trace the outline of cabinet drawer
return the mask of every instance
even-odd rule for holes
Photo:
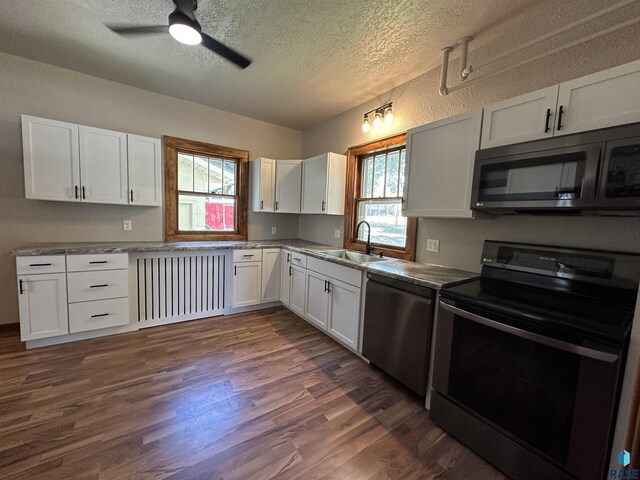
[[[65,259],[64,255],[57,255],[55,256],[22,256],[16,257],[17,275],[33,274],[56,273],[65,273]]]
[[[262,249],[246,249],[242,250],[233,250],[233,263],[244,262],[260,262],[262,258]]]
[[[129,302],[128,298],[121,298],[117,299],[103,300],[79,303],[69,305],[69,332],[73,333],[125,325],[129,323]]]
[[[104,270],[123,269],[128,269],[128,254],[125,253],[121,254],[100,254],[78,255],[67,255],[67,271],[71,272]]]
[[[75,272],[67,274],[68,294],[69,303],[81,302],[99,300],[123,297],[128,297],[128,270],[115,270],[88,272]]]
[[[362,281],[362,272],[356,269],[340,265],[312,257],[308,261],[307,268],[311,270],[335,279],[357,287],[361,287]]]
[[[303,254],[302,254],[292,251],[291,254],[290,260],[291,264],[299,266],[303,268],[307,268],[307,256]]]

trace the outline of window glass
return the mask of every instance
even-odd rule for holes
[[[223,165],[223,161],[221,159],[209,158],[209,193],[220,194],[222,193]]]
[[[371,225],[371,243],[404,248],[406,243],[407,218],[402,216],[402,208],[401,199],[390,200],[363,200],[358,203],[358,222],[365,220]],[[359,234],[358,239],[366,242],[368,233],[366,225],[362,225]]]
[[[187,191],[194,191],[194,183],[193,179],[194,173],[194,168],[193,155],[184,153],[178,153],[178,190]]]
[[[236,184],[235,186],[236,178],[236,170],[237,166],[235,161],[225,160],[224,163],[223,191],[225,195],[236,195]]]
[[[362,177],[362,198],[371,198],[373,193],[373,157],[370,157],[363,160]]]
[[[179,200],[178,221],[180,231],[234,231],[236,218],[236,199],[232,197],[222,197],[178,194]]]
[[[207,193],[208,189],[208,158],[200,156],[194,156],[194,186],[193,191],[198,192]]]
[[[374,159],[374,170],[373,177],[374,175],[373,196],[375,198],[380,198],[384,197],[385,193],[385,177],[386,179],[385,170],[385,159],[386,155],[382,154],[383,155],[376,155]]]

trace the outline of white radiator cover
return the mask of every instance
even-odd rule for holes
[[[135,281],[137,300],[132,302],[132,310],[141,327],[219,315],[223,314],[228,303],[225,296],[231,290],[226,268],[230,263],[225,252],[205,252],[197,254],[175,253],[159,253],[139,255],[132,259],[133,274]]]

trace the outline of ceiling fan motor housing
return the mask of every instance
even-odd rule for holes
[[[201,33],[202,29],[195,16],[195,11],[197,8],[197,0],[173,0],[177,8],[169,15],[169,25],[182,24],[189,26]]]

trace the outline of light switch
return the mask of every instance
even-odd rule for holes
[[[128,231],[132,230],[132,221],[130,220],[124,220],[123,223],[123,230]]]
[[[335,238],[340,238],[341,236],[341,230],[339,229],[335,229],[334,236],[335,234]]]
[[[275,235],[277,232],[277,227],[273,226],[275,227],[272,227],[271,231],[272,235]]]

